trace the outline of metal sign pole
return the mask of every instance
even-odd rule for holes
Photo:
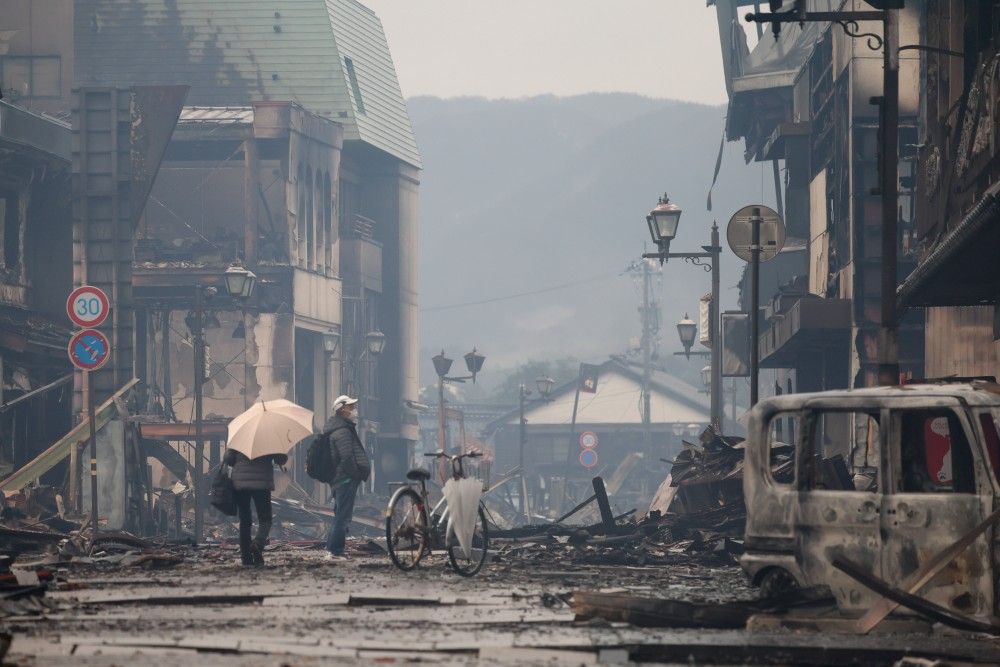
[[[721,324],[720,255],[721,251],[719,233],[717,224],[713,223],[711,234],[712,298],[712,305],[710,311],[711,343],[711,376],[710,389],[711,421],[720,433],[724,432],[724,424],[722,389],[722,333]]]
[[[98,502],[97,469],[96,428],[96,423],[93,388],[91,384],[91,371],[84,371],[84,376],[87,387],[87,405],[89,425],[90,464],[91,512],[91,524],[92,530],[91,543],[98,536]]]
[[[195,441],[195,462],[193,478],[195,501],[195,513],[194,540],[196,544],[201,543],[203,535],[204,507],[204,488],[203,469],[204,447],[203,422],[203,399],[205,372],[204,309],[204,301],[203,286],[197,285],[195,296],[195,310],[196,330],[194,334],[194,397]]]
[[[750,250],[751,256],[751,297],[750,318],[751,322],[750,353],[750,407],[755,406],[758,401],[759,382],[759,269],[761,248],[760,237],[761,209],[754,207],[750,219],[752,230]]]
[[[108,362],[112,349],[106,336],[96,329],[107,319],[110,311],[110,302],[104,291],[94,286],[82,285],[73,290],[67,299],[66,306],[67,315],[74,324],[85,329],[71,336],[68,347],[68,355],[71,363],[83,373],[83,390],[89,424],[89,432],[92,541],[97,536],[99,528],[97,474],[97,461],[95,395],[91,374]],[[78,462],[77,445],[75,443],[71,451],[71,478],[70,491],[75,505],[82,510],[83,505],[82,470],[80,470],[80,485],[72,483],[78,472]],[[80,496],[78,505],[76,498],[77,490]]]

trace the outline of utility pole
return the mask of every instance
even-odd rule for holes
[[[195,543],[200,543],[203,535],[204,507],[203,461],[204,455],[203,410],[203,397],[205,374],[204,307],[205,292],[211,290],[214,294],[215,288],[195,285],[195,310],[193,338],[194,355],[194,409],[195,431],[195,460],[193,472],[193,479],[195,495],[195,520],[194,535]]]
[[[519,386],[519,450],[518,465],[522,472],[523,477],[524,463],[524,456],[526,445],[526,431],[525,404],[526,397],[530,394],[522,382]]]
[[[650,387],[652,367],[651,362],[652,326],[651,319],[651,272],[649,263],[645,258],[642,262],[643,303],[641,315],[642,331],[641,343],[643,358],[642,405],[643,441],[643,451],[648,452],[651,447],[651,406]]]
[[[525,415],[526,399],[531,393],[522,382],[519,386],[519,452],[518,465],[520,472],[520,508],[526,520],[530,523],[530,512],[528,502],[527,484],[524,467],[524,457],[527,439],[526,428],[527,421]]]
[[[722,375],[721,293],[720,284],[720,258],[721,250],[718,225],[713,221],[708,252],[711,254],[711,266],[712,302],[710,311],[711,361],[710,403],[712,423],[721,435],[724,431],[724,421]]]
[[[881,245],[882,264],[881,283],[881,308],[880,337],[878,349],[878,385],[891,386],[898,384],[900,375],[898,340],[898,323],[896,310],[897,268],[898,175],[899,67],[899,38],[898,11],[884,10],[883,15],[883,62],[884,66],[883,95],[880,106],[881,172],[880,188],[882,200],[881,212],[882,222]]]

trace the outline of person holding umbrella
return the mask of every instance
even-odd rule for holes
[[[348,525],[352,518],[356,494],[360,483],[368,479],[371,471],[370,461],[357,432],[357,422],[358,418],[357,399],[342,395],[335,400],[332,407],[334,413],[326,423],[325,430],[329,435],[330,446],[337,465],[331,485],[335,503],[335,516],[330,526],[327,548],[330,553],[328,558],[332,560],[343,560]]]
[[[232,420],[228,426],[227,450],[222,462],[230,467],[239,520],[239,539],[242,566],[263,566],[263,549],[266,544],[272,521],[271,493],[274,489],[274,465],[283,466],[288,460],[287,452],[297,443],[312,433],[313,412],[284,399],[267,402],[262,401]],[[251,540],[252,522],[251,503],[256,510],[258,525],[257,535]]]

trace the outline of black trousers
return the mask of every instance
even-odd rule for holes
[[[269,534],[272,522],[271,491],[264,488],[264,490],[235,490],[235,496],[237,505],[239,521],[239,539],[241,555],[245,560],[249,556],[251,547],[252,516],[251,511],[251,500],[256,511],[258,522],[258,529],[257,534],[253,541],[259,549],[263,549]]]

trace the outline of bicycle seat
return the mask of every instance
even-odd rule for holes
[[[428,480],[431,476],[431,473],[425,469],[419,468],[414,468],[409,471],[406,475],[407,478],[414,481]]]

